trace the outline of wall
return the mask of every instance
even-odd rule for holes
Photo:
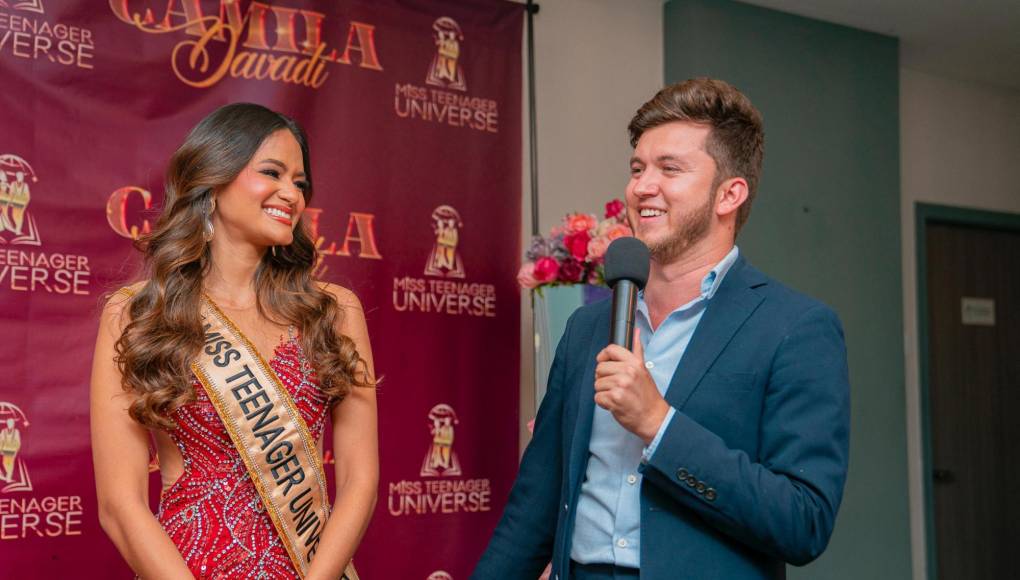
[[[901,97],[900,104],[902,194],[901,210],[904,334],[911,529],[914,578],[918,580],[928,578],[925,512],[922,478],[927,467],[923,466],[923,443],[920,411],[921,407],[917,305],[915,204],[919,202],[982,209],[1020,214],[1020,190],[1015,179],[1015,167],[1020,148],[1020,91],[945,78],[902,68],[900,74]]]

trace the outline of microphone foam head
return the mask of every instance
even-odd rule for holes
[[[649,276],[650,256],[648,247],[636,237],[621,237],[610,243],[605,255],[605,277],[609,287],[614,287],[618,281],[626,279],[635,283],[639,288],[643,289]]]

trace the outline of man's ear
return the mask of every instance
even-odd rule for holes
[[[736,213],[739,208],[746,202],[749,192],[747,181],[742,177],[733,177],[725,180],[718,186],[716,193],[715,212],[721,218]]]

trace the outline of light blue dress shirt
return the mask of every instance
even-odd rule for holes
[[[577,562],[587,564],[600,563],[635,568],[640,568],[640,492],[642,477],[638,470],[640,463],[652,456],[676,411],[672,406],[649,447],[645,448],[642,440],[619,425],[610,412],[596,405],[594,412],[592,434],[589,446],[590,457],[578,504],[570,557]],[[675,310],[653,331],[647,306],[641,292],[638,297],[636,323],[639,328],[647,368],[661,394],[665,395],[673,375],[701,319],[707,305],[718,289],[725,275],[740,253],[735,245],[728,254],[702,279],[699,297]]]

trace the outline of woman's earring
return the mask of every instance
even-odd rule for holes
[[[209,206],[205,216],[204,231],[203,235],[204,241],[209,242],[212,240],[214,232],[214,226],[211,217],[216,205],[215,198],[210,198]]]
[[[277,256],[276,250],[276,246],[274,245],[272,246],[271,247],[271,253],[274,258]]]

